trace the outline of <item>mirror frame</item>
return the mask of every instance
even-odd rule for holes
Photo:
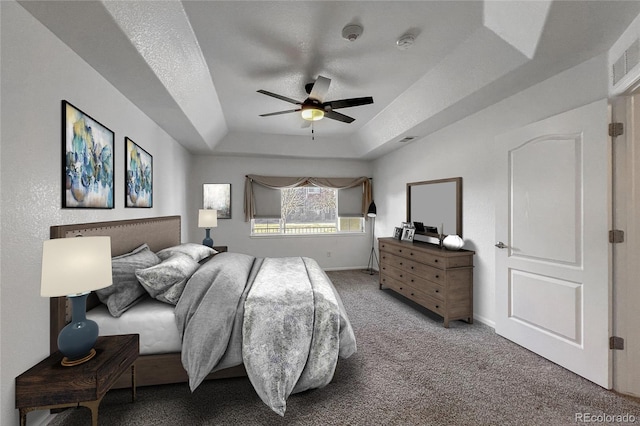
[[[462,218],[462,177],[455,177],[453,178],[441,179],[426,181],[412,182],[406,184],[406,216],[407,222],[412,223],[411,218],[411,191],[412,187],[420,185],[425,185],[452,182],[456,183],[456,227],[456,231],[457,235],[463,238],[462,231],[462,227],[463,223]],[[415,231],[415,234],[438,238],[438,233],[422,232]]]

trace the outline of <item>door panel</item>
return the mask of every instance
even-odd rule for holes
[[[518,129],[497,137],[496,141],[504,152],[503,177],[498,193],[503,201],[497,210],[496,238],[508,247],[496,252],[496,332],[513,341],[605,387],[610,388],[610,353],[608,347],[610,304],[608,225],[608,193],[607,100],[602,100]]]

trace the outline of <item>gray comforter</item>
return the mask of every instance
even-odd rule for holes
[[[193,392],[210,372],[244,363],[249,378],[260,398],[278,414],[285,415],[287,397],[292,393],[325,386],[332,380],[338,357],[347,358],[356,351],[355,337],[341,301],[330,280],[314,260],[302,257],[274,258],[261,258],[235,253],[221,253],[203,265],[190,279],[176,307],[176,319],[182,338],[182,363],[188,373],[190,387]]]

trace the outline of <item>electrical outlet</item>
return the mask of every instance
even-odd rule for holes
[[[327,257],[331,257],[331,253],[332,255],[331,251],[327,251],[326,254]]]

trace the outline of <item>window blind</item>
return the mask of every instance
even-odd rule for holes
[[[363,185],[359,185],[353,188],[339,189],[338,192],[338,217],[363,217]]]
[[[281,193],[280,189],[274,189],[258,184],[253,184],[253,193],[255,201],[255,218],[281,218]]]

